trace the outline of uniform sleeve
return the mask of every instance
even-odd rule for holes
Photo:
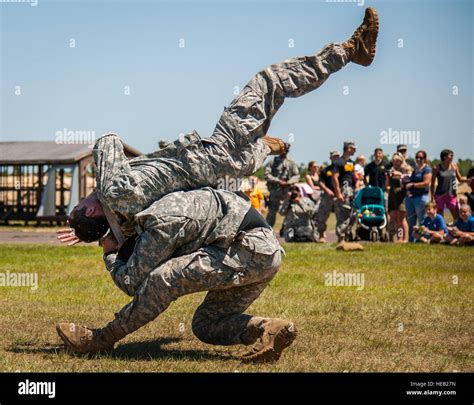
[[[186,217],[165,217],[158,220],[154,219],[144,224],[145,230],[138,238],[133,253],[126,263],[118,258],[116,254],[111,254],[104,258],[105,264],[112,277],[115,284],[129,296],[133,296],[136,290],[151,271],[173,256],[175,250],[192,239],[196,225],[194,221]]]
[[[264,176],[267,183],[278,183],[279,185],[280,180],[272,174],[272,167],[273,161],[266,166]]]
[[[293,162],[290,168],[290,177],[288,181],[288,184],[294,184],[298,183],[300,179],[300,175],[299,170],[297,165]]]
[[[108,134],[99,138],[96,142],[93,151],[94,160],[97,167],[96,181],[97,179],[96,189],[100,200],[108,204],[112,211],[121,213],[125,215],[130,214],[135,214],[143,209],[146,202],[138,180],[131,169],[128,158],[125,155],[123,145],[118,136],[114,134]]]

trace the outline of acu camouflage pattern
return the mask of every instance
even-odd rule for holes
[[[283,205],[280,212],[285,218],[283,225],[285,241],[288,242],[315,242],[319,240],[319,236],[314,218],[317,210],[316,205],[310,198],[302,197],[299,202],[292,201],[288,199]]]
[[[130,296],[134,295],[139,286],[150,272],[164,262],[172,257],[180,256],[192,253],[202,247],[213,245],[225,249],[229,248],[239,231],[239,227],[250,208],[250,202],[231,192],[206,188],[198,190],[172,193],[155,202],[148,208],[135,216],[136,228],[138,235],[133,254],[126,263],[113,255],[107,256],[105,260],[108,268],[116,285]]]
[[[216,345],[253,344],[263,331],[262,325],[270,319],[246,314],[244,312],[266,287],[277,272],[281,261],[282,248],[270,229],[264,228],[257,228],[239,233],[228,248],[212,245],[201,248],[191,253],[171,258],[152,270],[139,286],[132,301],[116,314],[116,318],[106,328],[116,336],[124,336],[138,329],[154,319],[169,307],[170,303],[182,296],[196,292],[209,291],[204,301],[195,312],[192,322],[193,333],[203,342]],[[119,285],[124,285],[123,281],[115,282]]]
[[[252,174],[262,165],[270,150],[260,138],[267,133],[272,119],[287,97],[299,97],[317,88],[324,83],[329,76],[340,69],[349,61],[342,45],[331,43],[315,55],[293,58],[270,66],[255,75],[242,91],[223,112],[210,138],[202,139],[195,131],[182,137],[164,149],[130,160],[125,157],[122,144],[116,135],[108,134],[98,139],[94,149],[94,157],[97,167],[97,191],[100,200],[108,205],[124,225],[123,231],[127,235],[127,222],[133,222],[133,216],[163,196],[174,191],[195,189],[207,186],[215,187],[221,179],[227,176],[239,179]]]

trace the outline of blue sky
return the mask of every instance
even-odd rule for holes
[[[473,2],[468,0],[425,0],[363,1],[364,7],[352,2],[270,0],[262,1],[39,1],[36,6],[26,3],[8,3],[4,0],[0,2],[1,66],[0,140],[55,140],[57,131],[94,131],[97,136],[108,131],[116,132],[128,143],[145,153],[156,149],[159,139],[173,139],[195,128],[203,138],[210,135],[223,109],[233,99],[235,87],[242,88],[254,74],[269,64],[291,57],[315,53],[328,42],[343,42],[361,22],[365,6],[377,7],[381,21],[377,56],[372,66],[365,68],[351,64],[332,76],[321,88],[301,98],[287,100],[274,119],[268,133],[294,140],[291,154],[297,162],[328,160],[328,150],[341,149],[343,140],[354,139],[358,146],[358,152],[370,156],[375,147],[382,147],[391,154],[396,145],[381,143],[383,131],[411,131],[419,136],[419,144],[414,140],[408,148],[412,156],[418,147],[426,150],[431,158],[436,157],[443,148],[453,148],[457,157],[474,158],[473,115]],[[129,86],[130,95],[124,94],[125,86]],[[184,47],[180,47],[180,39],[184,39]]]

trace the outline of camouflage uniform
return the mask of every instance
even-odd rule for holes
[[[331,213],[335,206],[335,202],[336,198],[334,196],[330,197],[327,193],[323,192],[321,196],[318,212],[318,235],[324,235],[327,228],[327,221]]]
[[[270,150],[260,138],[265,135],[275,114],[283,103],[286,97],[299,97],[319,87],[330,75],[343,67],[349,61],[343,46],[333,43],[328,45],[315,55],[293,58],[268,67],[254,76],[241,92],[224,111],[210,138],[203,139],[195,132],[186,135],[169,146],[153,153],[129,160],[125,157],[122,144],[116,135],[110,134],[99,138],[94,148],[94,158],[98,169],[97,178],[97,190],[100,201],[108,205],[120,218],[122,222],[141,211],[160,198],[173,191],[194,189],[206,186],[219,186],[219,182],[226,176],[239,179],[254,172],[263,162]]]
[[[273,227],[276,220],[276,213],[280,210],[282,202],[287,199],[287,194],[291,185],[296,184],[300,178],[298,167],[294,161],[286,157],[284,158],[278,156],[265,168],[265,178],[267,182],[267,187],[269,191],[269,202],[267,218],[268,223]],[[287,181],[288,186],[281,187],[279,183],[282,180]]]
[[[250,207],[250,202],[228,191],[206,188],[198,190],[172,193],[164,197],[136,216],[136,222],[139,235],[133,254],[126,263],[115,254],[109,254],[103,258],[116,285],[129,295],[134,296],[133,301],[124,307],[106,328],[113,330],[116,336],[125,336],[153,320],[169,306],[171,302],[184,295],[202,291],[209,291],[204,301],[197,310],[192,321],[193,332],[201,340],[207,343],[223,345],[252,344],[261,333],[261,327],[269,318],[254,317],[243,313],[265,288],[278,270],[283,250],[269,227],[258,227],[243,231],[240,226]]]
[[[283,225],[285,241],[288,242],[314,242],[318,241],[319,237],[314,218],[317,208],[315,203],[309,198],[305,197],[301,197],[301,199],[297,202],[288,199],[283,205],[280,212],[285,218]]]

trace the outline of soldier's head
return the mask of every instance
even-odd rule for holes
[[[99,240],[103,236],[105,235],[109,228],[109,225],[106,218],[101,204],[95,193],[91,193],[78,204],[71,212],[68,218],[68,224],[73,229],[76,236],[82,241],[87,243]]]
[[[289,190],[288,195],[291,201],[298,201],[301,197],[302,196],[300,188],[296,185],[293,185]]]

